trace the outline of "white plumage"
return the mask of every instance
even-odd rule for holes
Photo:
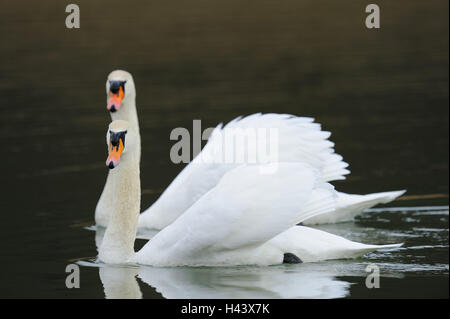
[[[227,172],[241,164],[240,162],[226,162],[224,156],[225,150],[245,150],[244,158],[248,163],[249,153],[249,147],[244,143],[250,139],[236,139],[232,141],[225,138],[227,130],[239,129],[243,130],[274,129],[278,132],[277,147],[277,155],[275,159],[270,159],[265,162],[299,162],[306,163],[318,170],[318,178],[325,182],[345,179],[345,175],[349,174],[348,165],[339,154],[335,153],[333,143],[328,140],[330,133],[321,130],[320,124],[313,122],[312,118],[299,117],[283,114],[262,114],[258,113],[246,117],[233,120],[224,127],[220,124],[213,131],[207,143],[200,154],[189,164],[182,171],[173,181],[154,204],[139,216],[139,227],[153,229],[162,229],[172,223],[203,195],[217,184],[221,177]],[[317,217],[313,221],[305,220],[305,224],[333,223],[351,220],[362,211],[379,203],[386,203],[401,195],[405,191],[397,191],[365,195],[351,195],[343,193],[339,193],[336,210],[323,217]],[[256,144],[265,142],[266,135],[256,135]],[[261,152],[256,155],[257,160],[264,157]]]
[[[334,210],[336,197],[335,189],[329,184],[321,181],[317,170],[304,163],[280,163],[274,174],[261,174],[259,165],[244,165],[236,168],[225,174],[216,186],[199,199],[183,214],[171,224],[155,235],[130,261],[138,263],[159,266],[218,266],[251,264],[256,265],[270,265],[283,263],[284,253],[293,253],[305,262],[354,257],[380,248],[395,247],[400,245],[368,245],[356,243],[328,233],[302,226],[294,226],[305,219]]]
[[[405,193],[405,189],[400,191],[396,191],[376,193],[364,195],[348,194],[337,192],[336,208],[335,211],[319,215],[304,221],[303,225],[309,225],[326,224],[351,221],[363,211],[378,204],[382,204],[390,202]]]

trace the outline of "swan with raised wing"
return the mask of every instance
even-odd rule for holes
[[[265,170],[275,163],[260,165],[241,165],[226,172],[215,185],[202,196],[178,218],[158,233],[135,254],[134,247],[140,209],[140,201],[139,136],[134,127],[127,121],[117,120],[110,124],[107,133],[108,156],[106,164],[111,170],[109,176],[112,191],[105,198],[112,207],[111,216],[99,249],[99,260],[106,263],[132,263],[159,266],[184,266],[271,265],[275,264],[309,262],[331,259],[351,258],[377,249],[398,247],[402,244],[384,245],[369,245],[358,243],[318,230],[296,224],[312,217],[331,212],[335,209],[337,196],[333,186],[323,181],[318,170],[307,163],[276,163],[276,169]]]

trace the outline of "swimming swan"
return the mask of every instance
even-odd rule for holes
[[[227,150],[227,145],[222,145],[224,133],[228,130],[237,129],[276,129],[278,133],[279,147],[276,161],[293,162],[305,162],[318,169],[322,180],[326,182],[343,179],[350,172],[345,168],[349,165],[343,161],[342,157],[334,152],[334,144],[328,140],[331,133],[321,130],[320,124],[314,122],[314,119],[283,114],[254,114],[243,118],[238,118],[229,123],[223,128],[221,123],[215,128],[202,152],[188,165],[184,168],[155,202],[139,216],[139,227],[160,230],[172,223],[199,199],[216,185],[224,174],[240,165],[221,162],[221,153],[217,154],[217,149],[222,147]],[[127,120],[137,133],[140,158],[140,141],[138,120],[135,99],[136,94],[133,78],[129,72],[117,70],[109,74],[106,84],[107,102],[107,108],[111,113],[112,120]],[[405,192],[404,190],[363,195],[356,195],[337,192],[336,210],[308,219],[302,222],[306,225],[349,221],[364,210],[380,203],[390,202]],[[96,208],[95,215],[96,224],[105,227],[108,223],[112,208],[110,204],[111,188],[108,176],[104,189]],[[201,159],[208,159],[209,163],[202,162]],[[259,134],[257,142],[261,140]]]
[[[110,124],[107,133],[108,157],[105,164],[110,168],[109,180],[113,196],[108,199],[112,208],[111,215],[98,255],[99,260],[105,263],[133,263],[157,266],[184,266],[269,265],[287,263],[310,262],[329,259],[351,258],[381,248],[393,248],[402,245],[367,245],[350,241],[341,237],[303,226],[294,226],[298,223],[315,216],[333,211],[336,203],[336,193],[332,185],[323,181],[318,170],[307,163],[277,163],[276,168],[269,173],[262,173],[261,167],[267,169],[274,164],[254,165],[241,165],[226,172],[219,181],[173,222],[155,235],[142,249],[135,253],[134,246],[140,209],[140,194],[139,143],[138,135],[134,127],[126,121],[117,120]]]

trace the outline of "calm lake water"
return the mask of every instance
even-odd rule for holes
[[[381,11],[381,30],[367,30],[364,25],[366,3],[361,1],[256,1],[244,5],[239,1],[171,1],[157,4],[142,0],[123,7],[123,1],[77,1],[81,11],[81,29],[65,29],[65,2],[44,0],[24,7],[18,2],[6,1],[0,13],[0,142],[2,146],[0,249],[0,298],[93,298],[116,297],[171,298],[449,298],[448,121],[449,115],[448,78],[448,1],[378,1]],[[142,208],[148,207],[183,167],[170,162],[170,131],[177,126],[192,129],[192,120],[201,119],[203,129],[254,112],[277,112],[313,117],[331,132],[337,150],[350,165],[351,174],[346,180],[334,183],[338,190],[351,194],[403,189],[409,190],[400,200],[366,212],[353,223],[322,225],[321,229],[358,241],[370,243],[405,242],[404,247],[372,253],[357,259],[268,267],[196,268],[113,267],[91,263],[96,256],[95,231],[85,229],[94,223],[94,210],[105,180],[105,134],[110,118],[106,110],[105,81],[108,73],[119,67],[134,74],[142,139]],[[71,263],[79,263],[81,271],[81,288],[67,290],[65,267]],[[367,289],[365,267],[373,262],[381,268],[380,289]],[[145,241],[141,239],[136,242],[137,250]]]

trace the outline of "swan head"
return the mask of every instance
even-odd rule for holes
[[[128,156],[127,153],[131,153],[135,149],[136,143],[136,137],[133,130],[130,127],[128,122],[123,120],[116,120],[109,124],[107,133],[106,140],[108,147],[108,157],[106,161],[106,165],[111,169],[113,169],[118,166],[122,158],[126,158]]]
[[[127,100],[135,98],[135,87],[132,75],[129,72],[121,70],[115,70],[110,73],[107,78],[106,84],[107,104],[107,109],[112,113],[119,111],[120,109]]]

